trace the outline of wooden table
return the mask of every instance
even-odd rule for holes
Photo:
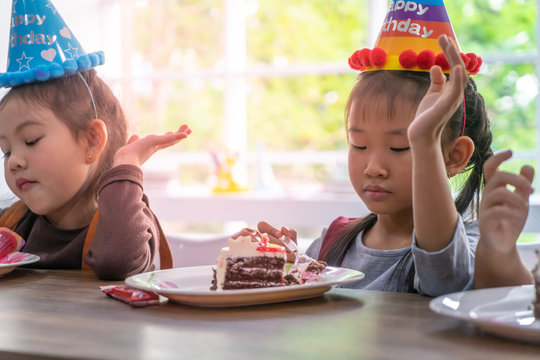
[[[91,274],[74,271],[62,271],[18,269],[0,278],[0,359],[251,359],[491,359],[540,359],[540,346],[530,345],[490,336],[469,323],[435,314],[428,309],[429,298],[417,295],[343,289],[333,289],[324,296],[304,301],[239,308],[212,309],[192,307],[171,303],[145,308],[134,308],[103,295],[97,286],[111,283],[96,280]]]

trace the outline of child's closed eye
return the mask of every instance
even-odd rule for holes
[[[9,157],[11,153],[12,152],[7,151],[3,153],[3,157],[4,159],[9,158]]]
[[[38,143],[38,141],[42,138],[37,138],[35,139],[30,141],[26,141],[25,144],[28,146],[32,146]]]
[[[365,146],[359,146],[352,144],[351,145],[354,149],[361,150],[365,150],[368,148]]]
[[[398,152],[402,152],[406,151],[410,149],[410,147],[401,147],[397,148],[390,148],[391,151]]]

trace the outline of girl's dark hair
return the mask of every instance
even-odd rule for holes
[[[371,72],[361,72],[349,97],[345,112],[347,130],[349,118],[358,117],[376,116],[383,119],[391,118],[402,112],[405,106],[414,111],[429,88],[430,80],[429,73],[408,71],[373,71]],[[478,211],[480,192],[484,184],[483,173],[483,164],[493,153],[491,148],[492,136],[483,97],[477,92],[477,87],[470,76],[464,90],[466,118],[464,135],[469,137],[473,140],[475,147],[474,153],[462,173],[470,173],[455,200],[456,209],[463,216],[468,210],[473,218]],[[377,215],[371,214],[365,217],[351,222],[327,254],[325,260],[331,265],[339,266],[343,260],[345,254],[361,231],[367,232],[377,221]],[[452,116],[443,132],[442,147],[461,135],[464,118],[464,108],[462,104]],[[407,259],[412,255],[409,251],[400,261],[396,268],[400,277]],[[406,278],[409,285],[409,291],[413,291],[414,265]]]
[[[84,81],[86,82],[92,93],[95,103],[98,118],[105,123],[107,130],[107,143],[94,168],[93,173],[86,182],[84,194],[80,194],[81,197],[91,199],[97,197],[98,181],[105,171],[112,167],[114,155],[120,147],[127,143],[127,123],[124,113],[118,100],[104,81],[98,77],[95,70],[90,70],[81,73],[63,77],[48,81],[34,83],[12,88],[0,101],[1,110],[10,99],[15,98],[21,99],[26,104],[39,106],[52,111],[56,117],[69,128],[75,140],[78,141],[80,135],[89,129],[90,123],[96,116],[89,91]],[[85,80],[80,79],[80,74]]]

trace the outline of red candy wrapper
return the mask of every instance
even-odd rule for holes
[[[101,291],[107,295],[113,298],[126,303],[134,307],[141,307],[153,305],[159,305],[160,301],[158,294],[148,291],[141,290],[130,288],[124,285],[105,285],[100,287]]]

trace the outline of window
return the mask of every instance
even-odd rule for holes
[[[213,173],[212,152],[221,157],[227,150],[240,153],[246,179],[256,186],[257,161],[263,153],[273,167],[275,175],[281,183],[315,183],[327,188],[349,189],[345,156],[344,106],[355,79],[355,72],[349,69],[346,60],[354,50],[372,45],[380,30],[388,2],[377,0],[78,0],[54,0],[55,5],[87,51],[105,50],[108,64],[97,69],[113,87],[123,104],[134,130],[142,134],[175,130],[181,123],[189,123],[195,134],[187,141],[152,160],[157,168],[165,167],[185,185],[204,184]],[[540,116],[538,110],[538,66],[540,60],[537,31],[537,11],[540,0],[452,0],[445,3],[462,50],[475,52],[483,57],[485,66],[475,80],[486,101],[492,123],[495,151],[511,147],[515,152],[515,159],[505,166],[514,171],[523,163],[532,163],[536,168],[540,153],[539,140]],[[0,38],[0,55],[7,49],[8,26],[4,25],[5,30]],[[0,13],[9,14],[7,0],[0,3]],[[0,66],[5,69],[5,56],[0,56]]]
[[[182,168],[181,175],[183,184],[201,184],[212,174],[211,151],[222,157],[228,151],[241,153],[241,162],[245,161],[248,181],[252,183],[257,152],[266,151],[278,178],[284,181],[326,181],[336,173],[339,181],[347,184],[344,149],[343,111],[347,96],[355,78],[346,61],[352,51],[377,36],[379,29],[368,33],[368,9],[384,17],[386,7],[377,2],[358,0],[295,0],[278,3],[271,1],[235,0],[173,1],[169,0],[135,1],[102,1],[102,9],[116,6],[124,19],[122,38],[124,64],[121,74],[114,74],[109,78],[118,89],[136,126],[141,132],[172,130],[181,123],[189,123],[196,135],[178,147],[177,160],[192,164]],[[202,167],[195,159],[205,159]],[[313,159],[325,159],[319,164]],[[322,151],[325,156],[316,155]]]

